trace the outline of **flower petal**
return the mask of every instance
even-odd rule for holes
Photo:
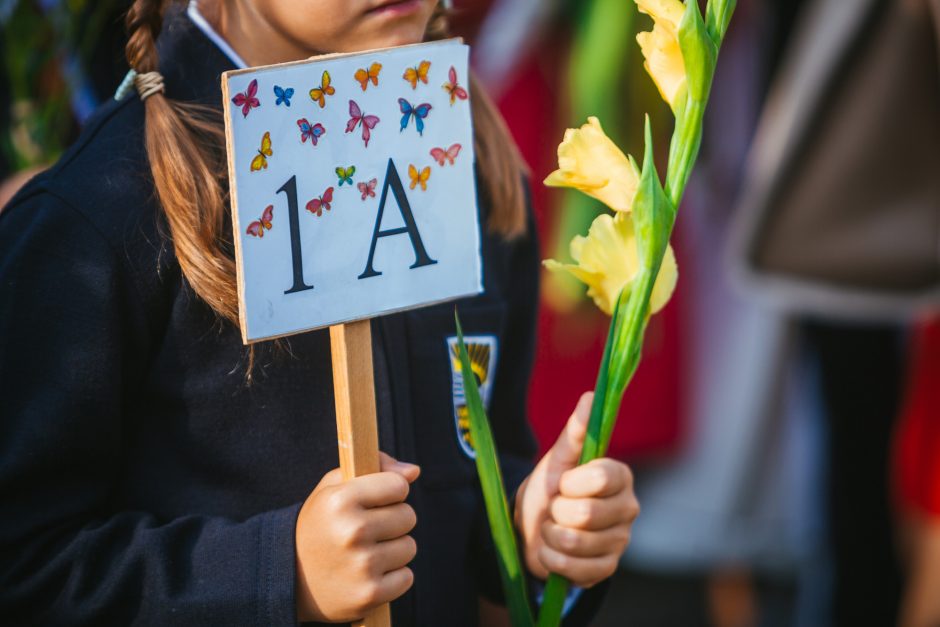
[[[665,307],[674,292],[678,278],[678,271],[675,256],[671,245],[668,245],[656,280],[651,294],[650,307],[651,314],[655,314]]]
[[[639,174],[624,154],[604,132],[597,117],[590,117],[587,123],[576,129],[568,129],[562,142],[558,147],[558,169],[550,174],[544,181],[547,186],[568,187],[576,189],[599,200],[615,211],[629,211],[638,182]]]

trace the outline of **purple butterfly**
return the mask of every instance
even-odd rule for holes
[[[367,147],[370,139],[372,129],[380,122],[380,118],[374,115],[366,115],[355,101],[349,100],[349,111],[350,119],[347,123],[346,130],[346,134],[354,131],[356,127],[361,125],[361,132],[365,147]]]
[[[296,121],[301,134],[301,141],[304,142],[309,138],[313,146],[316,146],[320,137],[325,134],[326,131],[322,124],[318,123],[311,125],[305,117]]]

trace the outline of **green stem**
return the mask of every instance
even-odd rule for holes
[[[610,365],[613,348],[617,342],[618,330],[622,327],[618,323],[624,294],[621,293],[614,310],[599,368],[586,436],[579,463],[582,464],[592,459],[591,454],[607,446],[602,444],[602,438],[606,392],[609,386]],[[564,603],[568,593],[569,582],[564,576],[550,572],[543,595],[543,602],[538,615],[537,627],[555,627],[560,624]]]
[[[705,106],[705,102],[690,99],[684,108],[677,113],[676,124],[670,145],[669,160],[664,191],[675,209],[678,208],[698,154],[701,142],[702,129]]]

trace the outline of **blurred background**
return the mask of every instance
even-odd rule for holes
[[[940,0],[739,0],[717,69],[699,162],[679,214],[674,241],[681,273],[677,294],[648,329],[643,362],[626,395],[610,454],[632,464],[643,510],[597,626],[872,626],[937,627],[940,623],[940,61]],[[643,68],[634,34],[651,25],[629,0],[455,0],[454,31],[473,44],[475,69],[496,97],[530,169],[543,258],[567,258],[570,237],[585,231],[602,207],[583,196],[542,187],[564,129],[595,114],[624,150],[641,155],[643,113],[650,112],[658,146],[667,146],[672,117]],[[99,104],[110,97],[126,71],[122,17],[127,0],[0,0],[0,208],[26,179],[55,160]],[[592,388],[608,323],[574,282],[543,276],[537,364],[531,392],[531,418],[543,447],[553,442],[582,391]]]

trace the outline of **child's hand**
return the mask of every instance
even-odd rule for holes
[[[408,534],[416,524],[415,511],[405,501],[410,485],[421,473],[418,466],[397,461],[382,453],[381,472],[360,477],[344,482],[339,468],[327,473],[305,502],[299,514],[296,527],[297,607],[299,621],[348,622],[364,616],[369,610],[399,597],[411,587],[414,573],[406,566],[416,555],[416,543]]]
[[[534,575],[543,579],[551,572],[560,573],[580,587],[591,587],[615,573],[620,556],[629,542],[632,524],[639,512],[639,505],[633,491],[633,476],[626,464],[607,458],[597,459],[581,466],[577,464],[585,437],[593,394],[587,392],[581,398],[559,439],[520,487],[516,497],[515,524],[523,540],[526,565]]]

